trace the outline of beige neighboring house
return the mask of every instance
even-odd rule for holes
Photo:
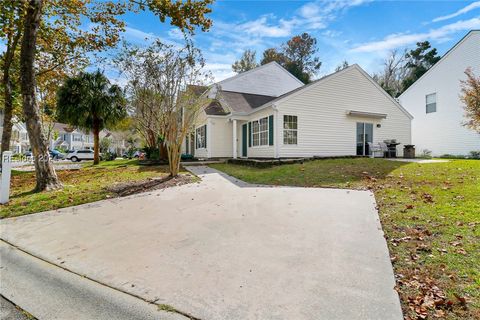
[[[14,154],[18,154],[23,153],[30,150],[30,145],[28,137],[28,132],[27,132],[25,124],[21,122],[15,118],[11,120],[13,121],[12,132],[11,136],[10,149]],[[4,117],[3,110],[0,110],[0,141],[3,133],[3,125]]]
[[[108,151],[112,153],[114,153],[118,156],[121,156],[127,151],[126,134],[125,132],[121,132],[105,130],[100,131],[100,141],[105,138],[110,140],[111,144]]]
[[[322,156],[370,155],[369,144],[395,139],[401,144],[397,146],[397,155],[403,155],[403,145],[411,144],[411,125],[412,115],[389,95],[357,64],[305,85],[277,63],[272,62],[219,82],[211,86],[206,93],[212,100],[200,115],[193,134],[189,136],[182,151],[198,158],[288,158]]]
[[[433,156],[438,156],[446,154],[461,155],[467,155],[472,151],[480,151],[480,134],[462,125],[465,120],[464,104],[460,101],[461,81],[466,79],[465,70],[470,66],[476,76],[480,76],[480,30],[471,31],[448,51],[442,58],[404,92],[399,97],[400,102],[414,117],[412,124],[412,142],[420,152],[427,150],[431,151]]]

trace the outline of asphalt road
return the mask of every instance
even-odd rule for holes
[[[2,296],[0,294],[0,319],[5,320],[31,320],[35,318],[29,317],[28,317],[20,310],[13,304]]]

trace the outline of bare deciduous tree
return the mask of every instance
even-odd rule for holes
[[[386,91],[393,97],[397,97],[402,91],[402,82],[406,75],[407,71],[405,64],[406,63],[405,56],[405,52],[401,53],[397,50],[393,50],[389,52],[387,57],[383,63],[383,72],[379,74],[375,74],[373,77],[380,85]]]

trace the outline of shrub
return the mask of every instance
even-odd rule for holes
[[[160,158],[160,153],[158,148],[152,147],[144,147],[143,150],[145,153],[145,158],[149,160],[159,160]]]
[[[439,158],[450,159],[464,159],[467,157],[464,155],[458,155],[448,154],[444,154],[439,157]]]
[[[469,158],[476,159],[480,159],[480,150],[478,151],[470,151]]]

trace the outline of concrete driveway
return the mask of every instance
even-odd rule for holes
[[[374,196],[369,192],[330,189],[285,187],[275,188],[247,185],[207,167],[192,167],[191,170],[202,178],[202,182],[119,199],[106,200],[92,204],[0,221],[2,239],[34,255],[97,281],[160,304],[167,304],[199,319],[362,319],[401,320],[402,316],[397,294],[394,290],[394,279],[386,245],[375,208]]]

